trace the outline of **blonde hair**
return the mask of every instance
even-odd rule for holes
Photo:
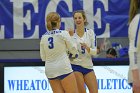
[[[140,0],[130,0],[130,4],[129,15],[129,19],[128,23],[130,24],[130,23],[134,17],[138,12],[138,10],[140,7]]]
[[[46,20],[47,22],[47,29],[50,30],[55,29],[53,28],[57,27],[58,23],[60,23],[60,17],[58,13],[54,12],[50,12],[47,16]]]
[[[88,24],[86,15],[84,11],[82,10],[76,10],[78,11],[74,11],[73,14],[73,19],[76,12],[77,13],[81,13],[83,18],[85,19],[83,20],[86,20],[84,23],[85,26],[89,25]]]

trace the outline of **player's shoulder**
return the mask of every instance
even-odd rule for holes
[[[61,30],[63,34],[64,33],[68,33],[68,31],[66,30]]]
[[[93,29],[85,28],[85,31],[88,32],[94,32]]]
[[[131,23],[131,24],[135,23],[140,20],[140,13],[138,14],[136,14]]]
[[[136,14],[135,17],[134,17],[129,25],[129,29],[134,28],[132,27],[137,27],[138,22],[139,24],[140,18],[140,14]],[[134,24],[135,24],[135,25],[134,26]]]
[[[140,18],[140,13],[136,15],[133,20],[139,20]]]
[[[89,33],[89,35],[95,35],[94,30],[93,29],[85,28],[87,33]]]
[[[61,30],[62,35],[64,35],[64,36],[69,34],[68,31],[64,30]]]

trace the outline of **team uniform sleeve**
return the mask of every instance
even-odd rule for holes
[[[63,35],[63,39],[65,40],[66,44],[67,47],[69,52],[73,55],[77,55],[78,53],[77,46],[73,39],[69,34],[68,31],[65,31]]]
[[[94,30],[90,30],[90,34],[89,34],[91,38],[91,45],[89,54],[94,56],[95,55],[97,54],[97,45],[96,36],[94,32],[92,31]]]
[[[44,61],[46,60],[45,57],[45,53],[43,41],[43,36],[40,41],[40,56],[43,62]]]
[[[131,22],[129,26],[129,33],[128,31],[129,37],[129,57],[130,65],[130,69],[133,70],[138,68],[137,61],[138,61],[137,58],[137,46],[135,46],[136,33],[138,29],[137,30],[138,26],[139,21],[138,23],[139,20],[139,16],[135,16],[133,20]],[[138,42],[140,42],[139,40]]]

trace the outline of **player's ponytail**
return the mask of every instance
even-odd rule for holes
[[[60,17],[58,13],[54,12],[50,12],[47,16],[46,20],[47,22],[47,29],[50,30],[55,29],[58,25],[60,22]]]

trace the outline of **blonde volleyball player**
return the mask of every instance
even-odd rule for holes
[[[59,30],[60,26],[60,21],[61,23],[60,16],[55,12],[50,12],[47,16],[46,20],[47,24],[47,29],[50,30],[46,32],[42,37],[40,43],[40,54],[42,61],[45,61],[45,73],[47,77],[49,80],[51,87],[53,91],[53,93],[78,93],[77,85],[75,76],[71,67],[70,61],[66,53],[67,49],[74,55],[76,55],[78,52],[75,47],[68,32],[69,31]]]
[[[95,73],[94,72],[93,67],[92,56],[97,54],[96,39],[96,37],[93,30],[92,29],[88,29],[84,27],[89,23],[87,23],[87,19],[84,11],[80,10],[77,11],[75,11],[73,15],[74,22],[76,26],[76,27],[75,31],[69,31],[69,34],[74,38],[76,43],[77,43],[77,46],[79,51],[79,55],[77,60],[71,60],[72,67],[74,71],[74,75],[75,74],[78,87],[79,93],[86,93],[85,84],[86,84],[89,90],[89,93],[98,93],[98,87]]]
[[[133,93],[140,93],[140,0],[131,0],[130,6],[129,19],[129,33],[128,31],[129,35],[129,57],[130,65],[129,69],[128,82],[132,84]]]

